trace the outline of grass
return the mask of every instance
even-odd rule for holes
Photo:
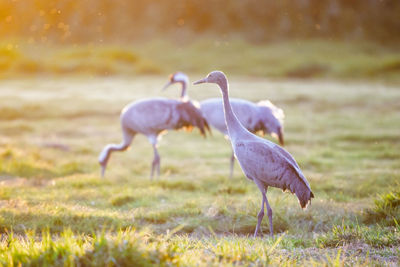
[[[230,237],[212,237],[206,240],[197,240],[186,235],[172,236],[172,232],[162,236],[146,231],[138,231],[130,228],[126,230],[113,233],[103,231],[88,238],[82,235],[75,235],[71,230],[65,230],[55,240],[47,230],[42,232],[40,242],[36,237],[35,232],[30,232],[19,238],[12,234],[8,234],[3,240],[0,248],[3,252],[0,257],[0,263],[10,266],[21,264],[28,266],[53,265],[82,266],[125,266],[133,263],[137,266],[172,266],[191,265],[206,266],[251,264],[257,266],[280,266],[284,264],[288,266],[317,265],[317,261],[311,260],[298,253],[287,253],[282,247],[287,247],[292,239],[283,235],[273,240],[250,239],[236,236]],[[341,250],[336,250],[319,256],[326,266],[343,266],[347,260],[352,259],[352,263],[363,265],[375,262],[364,259],[356,251],[346,250],[343,256]],[[286,239],[285,245],[282,239]]]
[[[177,98],[178,86],[164,92],[159,91],[166,81],[168,76],[104,77],[59,77],[43,79],[22,78],[5,80],[0,84],[0,105],[4,112],[0,114],[0,265],[24,265],[113,266],[135,264],[145,266],[157,265],[206,266],[228,265],[347,266],[395,266],[399,264],[398,200],[400,169],[399,107],[400,91],[398,87],[371,83],[304,81],[280,81],[231,75],[227,72],[230,78],[231,95],[252,100],[269,99],[286,111],[285,131],[286,149],[294,155],[309,181],[316,197],[306,211],[301,210],[295,197],[272,188],[267,192],[274,214],[275,238],[270,238],[267,218],[262,223],[263,237],[253,238],[261,198],[256,186],[245,178],[236,163],[234,179],[228,179],[230,150],[228,142],[216,130],[208,139],[201,138],[196,130],[191,133],[171,131],[162,140],[159,148],[161,157],[161,178],[149,180],[152,148],[144,136],[135,137],[130,151],[112,154],[105,178],[101,179],[97,157],[105,143],[120,143],[121,135],[118,115],[123,106],[136,99],[159,96]],[[191,97],[198,100],[220,95],[213,84],[189,88]],[[192,81],[204,75],[190,74]]]
[[[400,192],[397,187],[396,191],[388,193],[382,195],[377,199],[375,201],[375,206],[372,208],[367,210],[365,216],[365,223],[376,223],[378,222],[382,224],[391,226],[395,226],[399,227],[400,217]]]
[[[63,75],[108,76],[123,75],[127,76],[149,74],[168,74],[177,70],[182,70],[193,73],[205,73],[212,69],[222,69],[231,74],[275,78],[285,78],[308,79],[313,78],[326,79],[359,80],[364,79],[398,84],[400,75],[400,50],[395,45],[387,46],[366,42],[354,41],[350,42],[336,41],[327,41],[315,39],[309,40],[296,40],[256,44],[243,41],[239,39],[231,39],[215,40],[211,38],[193,42],[183,43],[160,40],[141,42],[129,45],[76,45],[68,47],[23,45],[27,42],[13,40],[0,42],[0,77],[13,77],[23,75],[36,75],[40,74]]]
[[[331,231],[317,238],[316,243],[323,247],[335,247],[344,246],[347,244],[353,244],[360,243],[379,248],[396,247],[400,246],[399,230],[399,226],[386,228],[378,225],[370,226],[361,225],[357,224],[343,224],[338,226],[334,226]]]

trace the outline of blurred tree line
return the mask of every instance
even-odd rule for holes
[[[253,41],[264,41],[287,38],[305,38],[316,37],[340,39],[370,39],[384,42],[400,40],[400,0],[239,0],[235,1],[221,0],[75,0],[0,0],[0,37],[9,37],[26,38],[30,42],[54,43],[107,42],[127,42],[149,38],[170,36],[177,39],[188,39],[200,34],[216,35],[221,37],[239,35]]]

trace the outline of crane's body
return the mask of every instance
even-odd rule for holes
[[[221,98],[212,98],[200,102],[201,109],[209,124],[228,137],[228,133],[225,120],[223,109],[223,104]],[[241,99],[230,99],[232,107],[237,117],[244,127],[248,129],[254,129],[259,126],[257,125],[262,123],[257,119],[259,117],[258,110],[254,108],[254,104],[249,101]]]
[[[219,71],[215,71],[210,73],[207,77],[196,82],[193,84],[208,83],[215,83],[220,86],[223,100],[224,114],[229,137],[233,150],[246,177],[254,182],[259,189],[262,195],[262,203],[261,208],[258,214],[258,222],[255,230],[254,237],[258,233],[264,214],[264,205],[266,205],[269,219],[271,236],[273,235],[272,210],[266,197],[266,193],[269,186],[280,188],[285,191],[288,190],[296,195],[302,208],[306,208],[314,196],[312,192],[309,184],[293,157],[283,148],[265,139],[258,137],[247,130],[241,123],[235,114],[230,103],[228,88],[228,82],[225,75]]]
[[[230,98],[230,102],[233,110],[236,116],[244,127],[253,133],[261,132],[263,134],[275,134],[278,138],[282,133],[284,114],[282,110],[278,108],[269,101],[268,100],[255,103],[247,100],[235,98]],[[201,109],[209,124],[225,135],[228,135],[224,114],[222,100],[219,98],[212,98],[200,102]],[[283,137],[281,137],[282,142],[283,142]]]
[[[165,130],[180,129],[185,127],[189,127],[196,124],[195,120],[199,118],[201,121],[202,117],[200,110],[190,101],[184,101],[162,98],[154,98],[150,99],[145,99],[134,102],[126,106],[121,113],[121,123],[123,128],[136,133],[140,133],[147,136],[158,135]],[[200,126],[200,130],[203,135],[205,134],[204,128]]]
[[[164,88],[174,83],[182,83],[182,92],[181,99],[177,100],[173,99],[159,98],[144,99],[133,102],[129,104],[122,110],[120,119],[123,136],[123,141],[119,144],[112,144],[106,145],[100,154],[98,159],[102,169],[101,175],[104,176],[105,170],[112,151],[124,151],[129,147],[133,139],[136,134],[142,134],[146,136],[153,147],[154,155],[152,164],[150,177],[154,177],[154,172],[160,173],[160,156],[157,149],[158,142],[162,134],[168,130],[184,128],[190,130],[194,127],[198,127],[201,133],[204,137],[209,129],[207,122],[203,116],[200,108],[190,101],[186,93],[186,87],[188,80],[186,76],[178,72],[171,76],[169,82]]]
[[[302,208],[306,207],[307,201],[302,199],[304,198],[303,193],[311,190],[310,186],[298,165],[292,156],[287,151],[275,144],[269,141],[256,136],[249,136],[246,138],[236,139],[232,140],[232,147],[242,169],[248,178],[252,180],[257,179],[265,186],[270,186],[280,188],[284,191],[288,190],[297,195],[300,201]],[[292,179],[292,177],[296,177],[296,179]]]
[[[240,123],[249,131],[253,133],[269,134],[277,138],[282,146],[284,144],[283,131],[283,123],[284,115],[283,110],[278,108],[269,101],[266,100],[255,103],[242,99],[230,98],[230,102],[233,110]],[[201,109],[208,123],[227,137],[229,137],[224,115],[222,99],[218,98],[211,98],[201,102]],[[234,154],[232,150],[230,169],[230,177],[233,177],[234,161]]]

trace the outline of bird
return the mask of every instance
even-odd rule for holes
[[[123,139],[120,144],[109,144],[104,147],[99,156],[98,161],[101,167],[101,176],[104,177],[106,168],[112,152],[117,151],[123,151],[128,149],[133,139],[136,134],[142,134],[147,137],[153,148],[154,155],[151,167],[150,178],[152,179],[156,171],[158,177],[160,173],[160,162],[161,158],[158,152],[157,146],[162,136],[167,130],[178,129],[183,129],[191,131],[193,127],[197,127],[201,135],[206,136],[206,131],[211,132],[207,122],[203,116],[198,104],[189,100],[186,89],[189,82],[188,77],[181,72],[177,72],[169,76],[169,80],[162,90],[164,90],[171,85],[178,83],[182,85],[181,95],[180,99],[155,98],[143,99],[133,102],[123,108],[120,117]]]
[[[204,78],[193,83],[195,84],[208,83],[216,83],[220,88],[222,95],[225,119],[232,148],[239,163],[246,177],[255,183],[260,191],[262,196],[262,201],[261,208],[257,216],[258,220],[254,234],[255,238],[259,231],[262,220],[264,216],[264,203],[266,206],[270,229],[270,235],[273,236],[272,210],[267,199],[266,194],[269,187],[275,187],[280,188],[284,191],[289,191],[297,196],[300,205],[304,210],[311,202],[311,200],[314,196],[309,183],[294,158],[285,149],[270,141],[262,138],[248,131],[241,123],[236,116],[230,103],[229,96],[229,88],[228,81],[224,73],[220,71],[213,71]]]
[[[277,138],[282,146],[284,145],[283,128],[284,113],[283,110],[277,107],[268,100],[259,101],[258,103],[254,103],[247,100],[234,98],[230,98],[230,102],[235,114],[243,126],[252,133],[257,133],[259,132],[263,135],[267,133]],[[228,138],[228,134],[223,111],[223,105],[220,98],[210,98],[212,99],[207,99],[200,102],[201,109],[208,123],[223,134]],[[230,159],[230,179],[233,175],[235,157],[233,151],[232,151]]]

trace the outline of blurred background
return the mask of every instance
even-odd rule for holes
[[[189,72],[207,72],[211,69],[220,68],[231,74],[273,77],[308,78],[320,77],[337,78],[375,79],[393,82],[399,80],[400,68],[400,18],[400,0],[305,0],[261,1],[251,0],[233,1],[213,0],[161,1],[131,0],[107,0],[65,1],[37,0],[33,1],[13,0],[0,0],[0,77],[39,74],[87,74],[91,75],[146,74],[170,73],[178,69]]]
[[[134,266],[141,265],[196,266],[248,265],[351,266],[400,266],[400,0],[152,0],[0,0],[0,266],[74,266]],[[144,135],[136,135],[129,152],[112,154],[104,180],[100,178],[99,154],[107,143],[121,143],[120,111],[131,101],[151,97],[179,98],[180,86],[161,91],[171,73],[181,71],[187,73],[193,82],[215,69],[224,70],[230,81],[230,96],[255,101],[269,99],[285,112],[285,147],[295,158],[311,185],[316,198],[306,212],[300,209],[296,198],[277,189],[268,189],[268,197],[274,213],[274,228],[280,239],[267,238],[269,221],[264,217],[263,224],[264,238],[247,238],[254,233],[261,198],[256,186],[245,178],[237,163],[234,178],[228,179],[231,148],[218,130],[204,140],[197,132],[170,131],[160,143],[161,177],[150,181],[149,171],[154,151]],[[200,101],[220,95],[215,85],[190,86],[189,93],[192,99]]]

